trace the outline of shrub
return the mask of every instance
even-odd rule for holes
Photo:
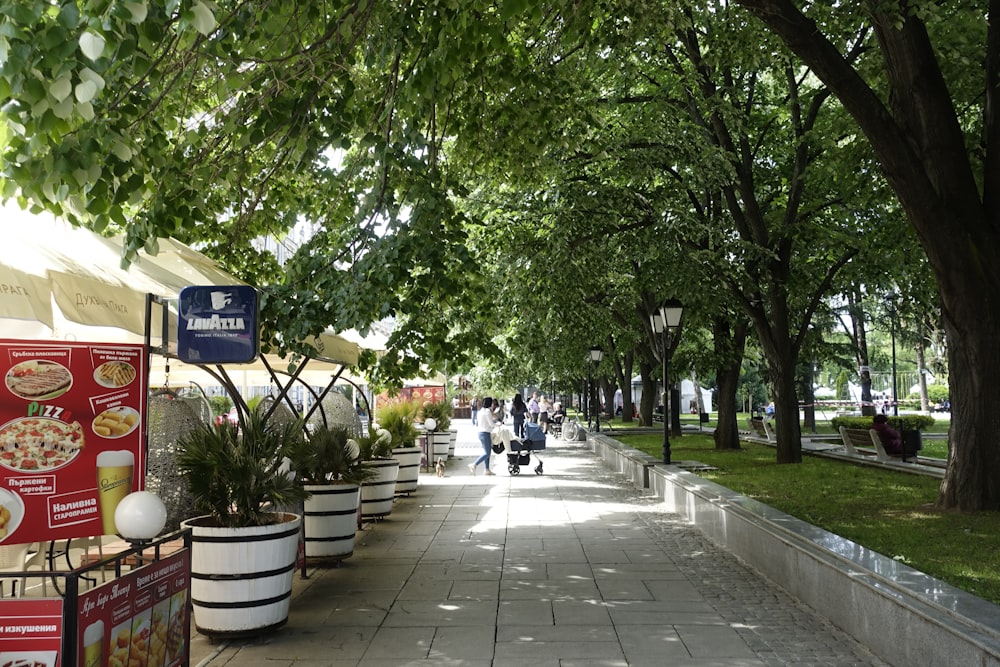
[[[935,422],[934,418],[926,415],[905,414],[897,416],[888,416],[888,424],[898,431],[909,430],[920,430],[932,426]],[[852,429],[866,429],[872,426],[872,417],[836,417],[831,420],[831,426],[838,431],[841,426]]]
[[[228,413],[233,406],[233,401],[227,395],[216,395],[207,397],[214,416],[215,415],[222,415]]]
[[[450,427],[450,420],[452,412],[451,406],[446,402],[428,402],[423,405],[421,409],[422,417],[425,421],[429,418],[433,418],[437,424],[435,430],[439,431],[448,431]]]
[[[941,403],[944,401],[949,399],[950,394],[950,390],[947,385],[935,384],[931,384],[927,386],[928,400],[933,403]]]

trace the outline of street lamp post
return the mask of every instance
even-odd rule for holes
[[[592,346],[590,349],[590,357],[593,367],[593,380],[591,386],[591,394],[592,408],[595,418],[595,432],[600,432],[600,406],[597,399],[598,395],[597,388],[597,368],[603,358],[603,349],[599,346]]]
[[[897,314],[896,305],[897,294],[893,291],[887,297],[890,314],[891,333],[892,391],[893,415],[898,417],[898,396],[897,367],[896,342],[895,334]]]
[[[662,460],[664,464],[671,464],[671,447],[669,439],[669,421],[672,413],[670,403],[668,354],[670,334],[679,326],[683,310],[682,304],[677,299],[669,299],[650,315],[650,321],[653,332],[661,337],[661,350],[663,393],[663,431]]]

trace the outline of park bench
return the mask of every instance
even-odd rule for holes
[[[888,462],[893,459],[886,453],[877,432],[873,429],[853,429],[841,426],[839,430],[846,450],[851,456],[876,456],[879,461]],[[873,447],[875,452],[870,452]]]
[[[877,432],[873,429],[851,429],[844,427],[840,427],[840,432],[845,447],[850,455],[871,455],[870,447],[874,447],[878,460],[884,462],[895,461],[910,462],[937,467],[946,467],[946,462],[939,459],[920,457],[917,453],[917,448],[909,448],[905,439],[903,445],[903,453],[900,457],[888,455],[885,451]],[[865,448],[869,451],[858,451],[858,447]]]
[[[763,438],[771,443],[776,442],[776,437],[767,420],[756,418],[749,418],[748,423],[752,434]]]

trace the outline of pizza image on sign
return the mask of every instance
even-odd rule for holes
[[[5,379],[7,388],[15,395],[21,398],[33,400],[45,400],[57,397],[69,390],[73,379],[70,371],[59,363],[43,360],[31,360],[19,363],[11,368],[8,372]]]
[[[0,427],[0,465],[9,469],[22,472],[49,471],[59,468],[71,462],[84,447],[84,434],[81,425],[75,421],[68,424],[54,419],[37,417],[15,419]]]

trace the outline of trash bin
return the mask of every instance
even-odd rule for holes
[[[922,435],[920,430],[901,430],[902,446],[902,458],[904,461],[909,458],[917,456],[917,452],[922,449]]]

